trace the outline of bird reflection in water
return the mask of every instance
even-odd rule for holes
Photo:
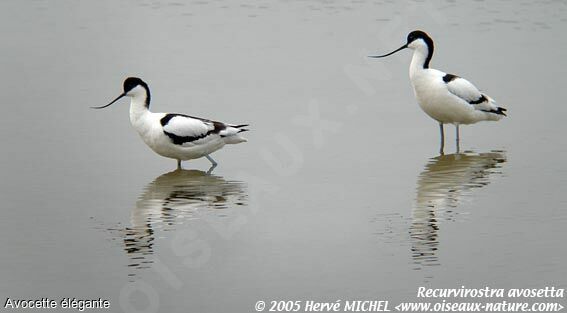
[[[412,220],[409,232],[410,236],[412,257],[417,270],[425,266],[433,266],[439,264],[437,253],[439,242],[439,223],[448,220],[454,220],[458,214],[455,210],[461,202],[467,200],[470,196],[470,190],[477,188],[481,188],[489,184],[491,176],[500,172],[499,170],[506,161],[505,151],[495,151],[477,154],[472,152],[443,155],[430,159],[425,168],[418,178],[416,204],[412,212]]]
[[[157,231],[174,231],[176,226],[188,220],[197,218],[195,215],[197,211],[210,210],[230,209],[245,205],[248,201],[244,183],[237,181],[228,181],[219,176],[212,175],[201,171],[177,169],[177,170],[159,176],[146,187],[136,203],[135,208],[131,211],[130,226],[122,230],[124,248],[129,258],[129,266],[133,271],[128,276],[135,276],[137,270],[151,267]]]

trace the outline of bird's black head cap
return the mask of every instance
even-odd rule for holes
[[[146,106],[149,107],[151,95],[150,96],[150,91],[148,85],[141,79],[137,77],[129,77],[124,81],[123,85],[124,93],[125,94],[127,93],[136,87],[138,86],[142,86],[146,91],[147,95],[146,102]]]
[[[127,78],[126,78],[123,84],[123,88],[125,93],[129,92],[131,90],[139,85],[142,86],[147,89],[148,86],[147,85],[144,81],[139,78],[135,77],[129,77]]]
[[[410,32],[407,37],[407,46],[411,43],[416,40],[421,39],[425,42],[428,48],[428,55],[425,62],[424,67],[425,68],[429,68],[429,64],[431,60],[433,53],[434,49],[434,45],[433,41],[430,36],[426,33],[420,30],[416,30],[411,32]]]

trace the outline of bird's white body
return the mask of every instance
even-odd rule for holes
[[[447,76],[447,73],[434,69],[422,67],[428,54],[422,49],[416,48],[413,55],[409,73],[410,78],[416,99],[422,110],[432,118],[443,124],[472,124],[481,121],[496,121],[502,118],[503,115],[491,113],[497,111],[498,107],[492,99],[484,94],[486,100],[477,104],[472,104],[468,102],[480,99],[483,95],[473,84],[463,78],[457,77],[446,83],[443,78]]]
[[[164,113],[155,113],[146,108],[144,102],[133,96],[130,105],[130,122],[145,143],[156,153],[162,156],[182,161],[201,158],[214,152],[220,149],[226,144],[232,144],[244,142],[247,140],[237,133],[241,130],[227,125],[226,129],[214,134],[210,134],[203,138],[194,141],[181,144],[177,144],[173,143],[171,138],[165,134],[164,130],[168,130],[173,133],[187,136],[205,134],[209,131],[215,129],[212,124],[202,120],[181,115],[172,119],[167,125],[163,126],[160,121],[168,114]]]
[[[153,151],[162,156],[169,158],[180,160],[187,160],[200,158],[208,155],[220,149],[226,144],[234,144],[247,141],[238,134],[242,129],[230,125],[222,124],[225,128],[216,132],[212,132],[215,128],[215,122],[184,115],[176,114],[164,125],[162,121],[169,113],[155,113],[150,111],[146,104],[145,90],[140,86],[133,89],[130,107],[130,122],[142,139]],[[203,137],[192,141],[181,143],[175,143],[170,136],[166,135],[166,132],[181,137]]]
[[[154,113],[149,110],[150,100],[150,93],[148,85],[140,79],[135,77],[125,79],[124,86],[124,92],[117,98],[109,104],[101,107],[94,107],[98,109],[107,107],[121,98],[126,96],[131,98],[130,109],[130,122],[141,138],[153,151],[162,156],[169,158],[176,159],[180,168],[180,161],[206,157],[215,167],[216,163],[209,155],[220,149],[226,144],[235,144],[248,141],[239,134],[245,131],[245,125],[232,125],[206,119],[181,114],[169,113]]]

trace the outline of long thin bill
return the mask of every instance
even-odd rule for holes
[[[105,108],[111,105],[126,95],[124,92],[123,94],[122,94],[115,99],[110,103],[106,105],[98,107],[90,107],[93,109],[100,109]]]
[[[374,56],[369,56],[367,57],[374,58],[380,58],[388,56],[393,54],[403,49],[407,48],[407,44],[406,44],[401,47],[389,53],[384,55]]]

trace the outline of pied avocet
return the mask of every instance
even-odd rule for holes
[[[149,110],[151,97],[148,85],[138,77],[128,77],[123,84],[123,93],[107,105],[92,108],[101,109],[109,106],[125,96],[131,98],[130,109],[130,120],[132,125],[146,144],[159,155],[177,160],[177,166],[181,168],[181,161],[206,157],[211,163],[214,168],[217,164],[209,155],[220,149],[226,144],[235,144],[248,141],[239,134],[247,130],[245,124],[233,125],[182,114],[170,113],[154,113]]]
[[[417,30],[408,34],[406,44],[387,54],[369,57],[376,58],[386,57],[406,48],[414,50],[409,72],[411,81],[417,101],[424,112],[440,123],[441,145],[440,151],[443,155],[444,141],[444,124],[454,124],[456,128],[456,143],[458,152],[460,138],[459,125],[476,123],[480,121],[498,121],[505,115],[506,109],[498,106],[493,99],[482,93],[469,81],[456,75],[446,73],[429,67],[434,50],[434,43],[427,33]]]

